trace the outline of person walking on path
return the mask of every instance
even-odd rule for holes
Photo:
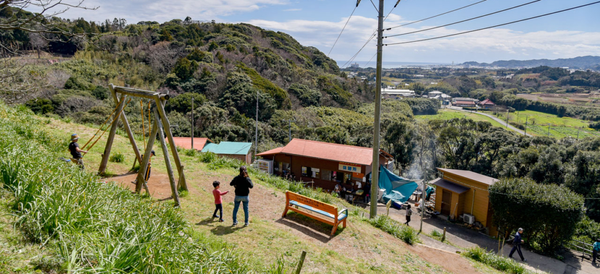
[[[523,229],[521,228],[519,228],[513,240],[513,247],[510,252],[509,254],[509,258],[511,258],[515,251],[517,251],[520,257],[523,262],[527,262],[527,261],[523,256],[521,249],[521,244],[525,242],[524,241],[522,238]]]
[[[596,263],[596,259],[599,255],[600,251],[600,239],[597,239],[595,243],[593,245],[593,259],[592,264],[595,265]]]
[[[412,212],[411,207],[411,205],[409,204],[407,204],[406,213],[406,223],[404,223],[408,226],[411,219]]]
[[[249,211],[248,207],[249,199],[249,189],[253,187],[253,183],[249,177],[245,166],[241,166],[239,169],[240,174],[233,179],[230,184],[232,186],[235,188],[235,194],[233,216],[233,226],[237,225],[237,213],[239,208],[240,202],[243,203],[243,208],[245,215],[245,222],[244,226],[248,226],[249,218]]]
[[[222,197],[221,196],[226,194],[230,191],[226,191],[222,192],[219,190],[220,186],[220,182],[218,181],[214,181],[213,184],[214,188],[213,193],[215,200],[215,206],[216,208],[214,212],[212,217],[214,218],[219,217],[219,221],[222,222],[224,221],[223,218]],[[216,215],[219,210],[219,216]]]
[[[80,153],[87,153],[88,151],[81,150],[77,142],[79,138],[77,134],[72,134],[71,137],[71,142],[68,147],[69,150],[72,156],[72,160],[78,164],[83,171],[84,167],[84,164],[82,158],[82,154]]]

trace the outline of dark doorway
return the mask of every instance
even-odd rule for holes
[[[446,215],[446,216],[450,215],[451,208],[452,192],[448,191],[444,189],[442,194],[441,213],[442,215]]]

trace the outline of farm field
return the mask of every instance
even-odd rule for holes
[[[596,106],[600,107],[600,93],[596,92],[590,93],[562,93],[554,94],[556,93],[524,94],[517,94],[517,97],[526,99],[534,101],[539,101],[555,103],[575,105],[590,106]]]
[[[525,125],[527,121],[527,132],[533,135],[548,136],[559,139],[570,136],[577,139],[579,131],[579,138],[594,137],[600,136],[600,132],[592,129],[588,127],[589,123],[586,121],[569,117],[559,117],[556,115],[533,111],[525,110],[527,111],[517,111],[509,114],[509,121]],[[500,117],[506,120],[506,113],[499,116]],[[548,126],[551,129],[548,131]]]
[[[369,216],[365,210],[328,195],[329,202],[349,209],[350,217],[347,229],[339,229],[335,237],[329,238],[330,227],[293,213],[286,219],[281,218],[285,194],[275,185],[280,183],[278,179],[252,171],[251,176],[255,183],[250,204],[250,226],[245,228],[231,226],[231,214],[233,206],[233,192],[224,196],[224,223],[216,222],[210,217],[214,208],[211,183],[216,179],[222,182],[222,190],[233,190],[227,184],[236,174],[237,163],[222,161],[203,163],[196,152],[181,150],[180,155],[184,164],[189,191],[181,200],[182,206],[179,212],[189,227],[185,233],[191,235],[190,241],[198,240],[207,245],[211,257],[237,261],[234,257],[246,262],[251,273],[284,273],[293,269],[302,250],[309,252],[302,273],[375,273],[388,272],[419,273],[454,273],[459,266],[463,273],[498,273],[488,267],[453,254],[448,255],[453,263],[449,265],[438,265],[439,257],[420,257],[414,254],[428,254],[424,246],[411,246],[389,234],[372,226],[363,216]],[[68,152],[48,144],[68,143],[69,134],[79,133],[81,142],[88,140],[96,129],[62,120],[38,117],[40,126],[31,131],[32,136],[44,134],[44,143],[31,139],[32,147],[41,148],[44,153],[39,155],[45,163],[51,163],[55,166],[68,165],[57,160],[57,155],[67,157]],[[170,196],[163,155],[160,149],[156,149],[156,155],[152,162],[153,170],[149,183],[152,199],[140,199],[144,204],[151,203],[149,210],[155,211],[162,205],[169,207],[173,201],[166,198]],[[109,182],[106,186],[110,189],[110,181],[114,181],[127,188],[132,188],[130,177],[136,175],[126,174],[132,165],[134,157],[127,139],[122,136],[116,136],[112,152],[124,155],[124,162],[109,162],[108,172],[112,177],[99,180]],[[97,170],[105,143],[103,138],[85,157],[86,171],[93,173]],[[33,271],[29,263],[12,261],[4,269],[20,272],[16,268],[29,267],[28,272]],[[77,199],[92,200],[94,195],[82,195]],[[8,228],[10,220],[2,219],[2,228]],[[2,215],[10,213],[7,207],[2,207]],[[9,255],[17,251],[2,251],[2,255]],[[128,194],[120,193],[120,199],[127,199]],[[129,220],[130,216],[124,211],[123,220]],[[108,191],[105,187],[92,186],[99,190]],[[12,241],[2,236],[0,241]],[[206,269],[207,273],[217,272]]]

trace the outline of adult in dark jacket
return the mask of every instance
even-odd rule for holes
[[[230,184],[232,186],[235,188],[234,208],[233,213],[233,226],[237,225],[237,213],[239,208],[240,202],[243,204],[243,208],[245,215],[245,225],[243,226],[248,226],[249,218],[249,211],[248,207],[249,199],[249,189],[253,187],[253,183],[249,177],[245,166],[242,166],[239,168],[240,174],[233,179]]]
[[[527,261],[523,256],[521,249],[521,245],[524,241],[522,238],[523,229],[521,228],[519,228],[517,233],[516,233],[514,238],[513,241],[513,247],[510,252],[509,254],[509,258],[511,258],[515,251],[518,251],[518,253],[522,261],[527,262]]]

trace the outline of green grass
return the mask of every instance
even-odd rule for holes
[[[530,271],[526,270],[522,265],[508,258],[501,256],[499,256],[493,253],[489,252],[482,248],[478,247],[473,247],[475,248],[470,248],[461,254],[466,257],[485,264],[489,265],[494,268],[506,273],[517,274],[530,273]]]
[[[560,139],[570,136],[571,137],[577,138],[579,131],[579,138],[594,137],[600,136],[600,132],[599,132],[588,127],[589,123],[583,120],[569,117],[559,117],[556,115],[527,110],[525,111],[516,111],[509,114],[509,121],[518,123],[524,126],[527,121],[527,132],[533,135],[548,136]],[[506,112],[501,115],[502,119],[506,119]],[[550,130],[548,134],[548,127],[550,127]]]
[[[384,231],[397,238],[402,240],[406,243],[412,245],[420,242],[418,234],[416,230],[411,227],[402,224],[392,219],[387,216],[380,215],[375,218],[371,219],[363,219],[371,224],[376,227]]]
[[[50,259],[39,261],[38,266],[50,265],[53,270],[60,272],[112,273],[117,272],[157,273],[247,273],[250,267],[233,250],[228,244],[196,232],[191,229],[180,212],[169,203],[160,203],[133,195],[129,191],[111,183],[99,182],[100,178],[90,173],[81,172],[78,167],[57,161],[58,153],[63,150],[65,141],[55,137],[40,128],[41,121],[25,109],[13,110],[0,105],[0,128],[3,133],[0,137],[0,177],[3,188],[11,194],[8,205],[17,218],[16,224],[29,242],[38,244],[53,255]],[[13,122],[17,116],[21,122]]]

